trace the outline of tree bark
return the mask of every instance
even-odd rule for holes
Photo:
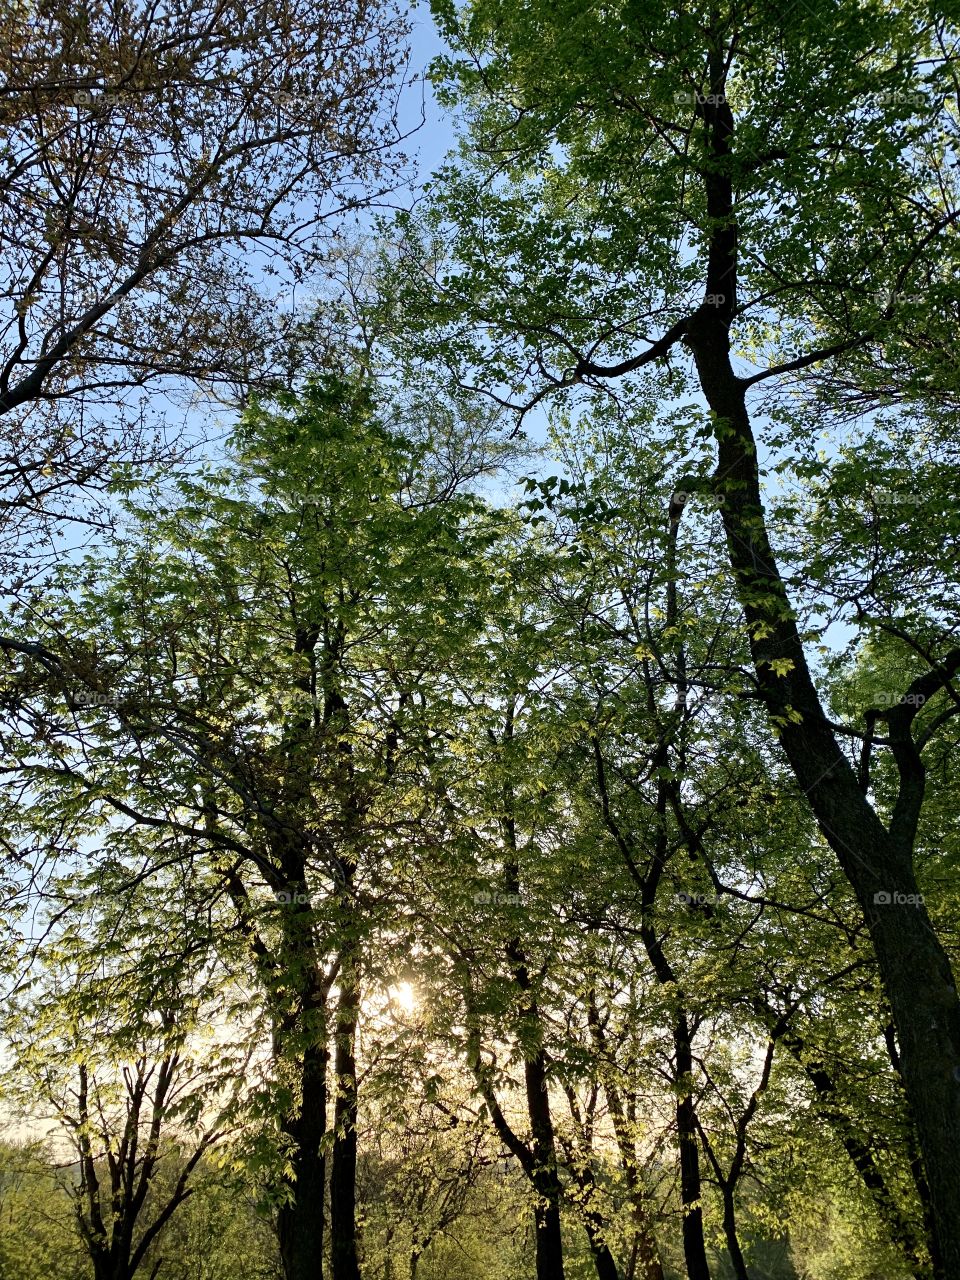
[[[597,1229],[603,1226],[594,1215],[588,1215],[585,1226],[598,1280],[620,1280],[620,1275],[611,1251]]]
[[[281,863],[295,900],[282,912],[282,940],[278,950],[274,993],[279,1008],[292,999],[294,1009],[277,1015],[274,1030],[274,1058],[279,1062],[299,1063],[300,1105],[282,1117],[281,1130],[289,1145],[291,1172],[285,1179],[287,1197],[278,1214],[278,1233],[284,1280],[322,1280],[325,1230],[326,1152],[329,1052],[326,1008],[333,974],[325,975],[320,965],[313,933],[312,910],[307,898],[302,850],[297,846],[284,848]]]
[[[554,1131],[548,1092],[545,1057],[542,1051],[524,1063],[526,1104],[531,1131],[532,1169],[532,1182],[537,1195],[535,1214],[536,1280],[564,1280],[560,1202],[562,1190],[558,1174]]]
[[[635,1217],[635,1249],[632,1261],[631,1277],[636,1276],[638,1265],[641,1269],[640,1274],[642,1280],[664,1280],[663,1267],[656,1241],[646,1224],[645,1218],[638,1224]]]
[[[781,744],[826,838],[852,886],[867,923],[900,1042],[904,1082],[916,1122],[934,1210],[939,1247],[950,1280],[960,1280],[960,1167],[954,1155],[960,1147],[960,1003],[947,955],[935,933],[919,894],[909,851],[897,846],[860,789],[853,769],[840,750],[820,704],[763,522],[755,446],[741,386],[730,365],[727,332],[713,317],[702,316],[690,332],[704,390],[717,418],[719,440],[717,482],[724,494],[723,515],[731,563],[750,630],[753,661],[770,714],[777,717]],[[769,663],[786,660],[793,666],[780,676]]]
[[[278,1232],[281,1260],[285,1280],[323,1280],[324,1208],[326,1165],[323,1144],[326,1126],[328,1052],[325,1043],[314,1043],[304,1052],[301,1076],[302,1095],[299,1113],[286,1119],[281,1128],[291,1143],[292,1174],[288,1181],[289,1200],[281,1206],[278,1216]]]
[[[960,1067],[960,1003],[949,960],[918,893],[912,854],[923,784],[923,767],[909,734],[909,706],[887,716],[902,785],[889,830],[880,821],[836,739],[816,691],[784,582],[770,545],[761,496],[757,449],[745,400],[745,386],[732,369],[729,330],[736,304],[737,235],[729,165],[734,119],[726,100],[723,63],[718,53],[711,58],[711,101],[702,107],[713,159],[704,179],[711,225],[705,302],[686,324],[686,339],[693,351],[701,387],[713,415],[718,455],[713,483],[720,504],[729,560],[749,631],[751,653],[759,688],[797,782],[806,795],[821,830],[851,884],[869,929],[900,1045],[904,1083],[916,1122],[934,1213],[939,1251],[948,1280],[960,1280]]]
[[[711,1280],[703,1230],[702,1189],[696,1121],[696,1109],[692,1092],[693,1070],[692,1040],[685,1011],[678,1014],[673,1030],[675,1057],[675,1079],[681,1091],[676,1108],[680,1171],[681,1206],[683,1215],[682,1234],[685,1261],[689,1280]]]
[[[723,1229],[732,1266],[737,1280],[749,1280],[746,1264],[739,1241],[736,1223],[736,1212],[733,1187],[727,1184],[723,1189]]]
[[[620,1280],[620,1273],[612,1253],[603,1235],[604,1223],[601,1214],[591,1207],[591,1198],[595,1188],[595,1181],[592,1171],[587,1167],[580,1179],[581,1190],[587,1195],[587,1206],[584,1212],[584,1225],[598,1280]]]
[[[357,1146],[357,1079],[355,1053],[356,1022],[360,995],[356,960],[344,955],[341,966],[340,989],[335,1028],[335,1057],[336,1091],[330,1189],[331,1233],[331,1267],[333,1280],[359,1280],[360,1275],[357,1252],[356,1195]]]
[[[658,821],[653,853],[645,873],[641,875],[630,835],[621,828],[612,812],[606,778],[606,768],[599,742],[594,738],[594,762],[604,821],[622,853],[625,863],[641,892],[643,911],[639,933],[656,980],[674,994],[676,1012],[672,1032],[674,1048],[674,1079],[678,1093],[676,1112],[684,1257],[689,1280],[711,1280],[703,1230],[702,1193],[696,1107],[693,1095],[693,1067],[692,1036],[682,991],[655,925],[653,916],[657,892],[670,855],[666,830],[667,784],[662,778],[658,780],[656,810]],[[667,761],[666,746],[661,743],[653,762],[662,767]]]
[[[546,1055],[542,1046],[532,1055],[526,1055],[524,1065],[525,1097],[531,1133],[529,1175],[536,1193],[535,1220],[536,1280],[564,1280],[561,1208],[562,1188],[559,1177],[555,1136],[550,1105]],[[507,942],[506,953],[520,997],[521,1020],[534,1033],[530,1038],[539,1045],[542,1039],[542,1026],[524,949],[519,938],[515,936]],[[504,842],[508,851],[503,870],[504,891],[512,897],[520,897],[520,878],[515,817],[515,798],[512,785],[508,780],[504,788],[504,816],[502,822]],[[512,702],[508,709],[504,733],[505,742],[512,741],[514,725]]]

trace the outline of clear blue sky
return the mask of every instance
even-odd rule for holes
[[[419,118],[422,103],[426,119],[423,126],[411,141],[410,151],[416,163],[416,181],[422,182],[441,162],[454,143],[454,122],[438,105],[429,84],[423,79],[432,59],[444,49],[438,34],[428,4],[422,3],[411,8],[412,32],[411,43],[412,49],[411,70],[421,78],[408,90],[404,122],[411,125]]]

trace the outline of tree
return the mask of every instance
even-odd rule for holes
[[[156,5],[85,0],[68,8],[45,0],[37,5],[5,3],[0,11],[0,72],[5,139],[0,187],[0,218],[5,229],[0,266],[4,301],[0,324],[0,415],[4,424],[0,481],[7,513],[41,514],[74,484],[100,488],[131,449],[149,458],[149,441],[138,440],[141,413],[156,413],[158,398],[178,384],[245,397],[252,388],[286,382],[282,333],[291,326],[274,296],[316,265],[345,211],[358,208],[396,180],[396,96],[403,81],[405,21],[389,3],[347,5],[301,0],[239,6],[226,0]]]
[[[97,1280],[134,1280],[170,1219],[194,1191],[200,1164],[237,1126],[248,1058],[225,1038],[218,1044],[200,1032],[224,1018],[224,1003],[212,994],[195,955],[184,958],[181,938],[151,938],[156,954],[138,956],[138,943],[164,911],[142,891],[96,915],[89,911],[72,920],[63,908],[48,926],[48,939],[19,989],[8,997],[2,1029],[13,1059],[5,1074],[4,1095],[32,1123],[54,1123],[72,1150],[76,1175],[63,1185],[72,1198],[79,1233]],[[158,1274],[163,1256],[152,1257],[151,1275]]]
[[[48,1149],[32,1144],[4,1142],[0,1148],[0,1269],[9,1280],[40,1280],[55,1273],[67,1280],[82,1280],[87,1273],[85,1252],[75,1231],[64,1186],[64,1170],[58,1170]]]
[[[959,206],[951,150],[956,125],[943,97],[953,72],[952,31],[907,6],[752,6],[708,3],[679,13],[502,5],[479,0],[460,11],[441,3],[435,8],[455,53],[439,65],[451,95],[470,105],[473,160],[442,171],[433,229],[451,239],[457,268],[424,273],[421,263],[443,260],[408,222],[406,268],[415,293],[433,295],[436,349],[471,369],[500,400],[528,410],[548,396],[620,385],[616,396],[628,401],[638,384],[684,399],[703,430],[689,461],[690,490],[700,481],[717,505],[757,689],[774,734],[867,923],[893,1016],[906,1088],[917,1126],[946,1275],[960,1275],[960,1172],[952,1155],[960,1136],[960,1004],[947,952],[919,895],[914,858],[927,781],[924,755],[958,705],[953,680],[960,664],[953,597],[922,636],[895,611],[886,616],[928,660],[882,716],[897,782],[892,808],[863,789],[847,747],[862,731],[832,722],[807,643],[821,633],[800,621],[800,605],[778,562],[761,489],[762,453],[747,399],[863,347],[882,352],[898,330],[898,296],[930,279],[941,298],[955,275]],[[789,427],[767,440],[800,463],[811,423],[770,392],[766,403]],[[918,699],[935,704],[937,731],[919,732]],[[678,417],[667,413],[661,423],[668,434]]]
[[[382,422],[366,381],[318,380],[304,394],[246,414],[235,437],[236,472],[177,482],[171,493],[133,494],[130,514],[141,534],[111,563],[90,559],[85,589],[62,612],[37,601],[47,642],[21,645],[23,682],[21,776],[42,787],[59,814],[93,811],[125,823],[119,844],[139,830],[160,832],[169,846],[163,857],[197,871],[231,921],[212,945],[243,944],[272,1042],[272,1077],[264,1102],[279,1148],[278,1216],[282,1259],[289,1280],[319,1275],[325,1244],[325,1188],[330,1175],[330,1253],[335,1280],[349,1280],[357,1268],[355,1193],[358,1090],[355,1042],[370,936],[392,888],[392,870],[430,813],[422,770],[453,693],[448,671],[484,623],[484,559],[502,536],[499,514],[429,469],[427,444],[407,439]],[[69,741],[77,730],[89,745],[88,766],[77,767]],[[331,1091],[335,1123],[327,1125]]]

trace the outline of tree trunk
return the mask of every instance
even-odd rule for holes
[[[679,1152],[682,1219],[682,1236],[685,1261],[689,1280],[711,1280],[705,1245],[703,1228],[702,1191],[695,1104],[692,1093],[693,1069],[692,1043],[686,1014],[680,1011],[673,1030],[676,1064],[676,1082],[681,1091],[676,1110]]]
[[[943,1280],[944,1274],[943,1263],[940,1257],[932,1203],[917,1137],[916,1122],[909,1105],[909,1099],[903,1090],[903,1101],[907,1114],[907,1140],[910,1170],[921,1206],[923,1225],[930,1261],[928,1266],[921,1265],[915,1272],[919,1280],[927,1280],[932,1274],[933,1280]],[[902,1089],[904,1085],[901,1059],[896,1040],[895,1026],[889,1024],[883,1029],[890,1060]],[[912,1251],[908,1250],[908,1255],[914,1263],[920,1262],[920,1252],[914,1244]],[[907,1249],[908,1239],[903,1236],[903,1245]],[[902,1242],[898,1235],[897,1242]]]
[[[389,1225],[386,1230],[384,1244],[384,1259],[382,1280],[394,1280],[394,1264],[392,1244],[393,1244],[394,1229],[393,1225]]]
[[[531,1133],[530,1156],[525,1165],[537,1196],[535,1211],[536,1280],[564,1280],[563,1253],[560,1204],[563,1193],[559,1178],[555,1137],[550,1106],[546,1054],[541,1046],[532,1057],[526,1055],[524,1065],[526,1104]],[[525,951],[519,938],[514,936],[507,942],[506,953],[520,997],[521,1019],[532,1033],[530,1040],[541,1045],[542,1027],[537,1002],[532,987]],[[512,783],[508,780],[503,788],[504,811],[502,830],[508,854],[503,867],[503,885],[505,893],[511,896],[520,896],[520,883],[515,816],[515,799]],[[512,741],[514,729],[514,705],[512,701],[508,706],[504,732],[504,742]]]
[[[745,387],[731,365],[729,329],[736,307],[737,234],[732,181],[728,169],[735,123],[726,97],[723,58],[711,54],[711,102],[703,107],[713,161],[703,178],[711,226],[704,303],[686,324],[686,339],[693,351],[701,387],[713,414],[718,456],[714,482],[725,530],[729,562],[748,627],[753,664],[762,697],[798,783],[854,891],[870,933],[900,1046],[904,1083],[915,1118],[933,1207],[939,1251],[948,1280],[960,1280],[960,1051],[960,1004],[949,961],[919,896],[913,868],[913,846],[924,781],[923,765],[912,741],[909,706],[900,707],[886,716],[902,783],[888,832],[871,806],[824,713],[809,668],[785,586],[770,545],[760,491],[757,448],[745,402]]]
[[[728,1184],[722,1188],[723,1200],[723,1227],[729,1254],[734,1273],[738,1280],[750,1280],[737,1233],[734,1188]]]
[[[663,1266],[655,1240],[649,1230],[644,1216],[641,1224],[635,1227],[635,1254],[633,1262],[632,1275],[636,1274],[637,1266],[641,1267],[640,1276],[641,1280],[664,1280]]]
[[[108,1253],[92,1255],[92,1259],[94,1275],[94,1280],[115,1280],[113,1265]]]
[[[334,1121],[335,1131],[331,1162],[330,1200],[331,1218],[331,1264],[333,1280],[359,1280],[360,1276],[357,1254],[356,1203],[357,1137],[357,1082],[355,1052],[355,1035],[360,992],[356,962],[352,957],[344,957],[341,969],[339,998],[336,1018],[335,1041],[336,1096]]]
[[[640,934],[648,960],[658,982],[674,995],[676,1012],[673,1033],[675,1060],[674,1080],[677,1090],[676,1113],[680,1178],[683,1249],[689,1280],[711,1280],[703,1233],[702,1194],[696,1109],[693,1094],[693,1068],[692,1037],[682,992],[654,921],[657,891],[671,854],[666,829],[668,784],[662,775],[658,778],[655,810],[657,821],[653,852],[644,875],[639,871],[631,837],[619,825],[612,814],[606,780],[606,770],[599,741],[594,739],[594,759],[605,824],[621,849],[627,868],[641,892],[642,909]],[[661,769],[668,764],[668,746],[665,738],[657,748],[651,763]],[[675,594],[673,590],[668,606],[668,620],[675,618]]]
[[[711,1280],[703,1230],[702,1185],[696,1108],[693,1093],[693,1066],[692,1037],[686,1011],[679,1007],[673,1029],[675,1068],[674,1078],[678,1091],[676,1114],[680,1176],[683,1251],[689,1280]],[[658,982],[669,987],[682,999],[673,969],[654,926],[646,919],[641,927],[641,938]],[[658,836],[658,852],[655,870],[647,877],[645,891],[650,906],[653,902],[660,874],[665,864],[665,841],[662,829]],[[662,799],[663,787],[659,787],[658,804]]]
[[[900,1043],[904,1082],[916,1121],[946,1276],[960,1280],[960,1125],[960,1005],[949,962],[920,897],[908,851],[898,848],[861,791],[853,769],[840,750],[821,708],[763,523],[755,447],[741,387],[729,364],[727,332],[702,321],[691,334],[707,398],[718,417],[719,453],[717,479],[724,492],[723,512],[730,558],[750,630],[754,664],[770,714],[777,717],[781,744],[825,836],[852,886],[868,926]],[[770,662],[791,661],[791,669],[779,677]]]
[[[535,1212],[536,1272],[537,1280],[564,1280],[560,1203],[562,1191],[557,1168],[556,1151],[546,1074],[545,1056],[542,1051],[524,1064],[526,1100],[532,1140],[533,1170],[532,1180],[538,1199]]]
[[[924,1230],[927,1240],[930,1257],[930,1266],[917,1266],[915,1273],[918,1280],[927,1280],[932,1274],[933,1280],[945,1280],[945,1271],[940,1254],[932,1203],[917,1139],[915,1122],[909,1132],[910,1160],[910,1169],[921,1202]],[[904,1247],[909,1243],[904,1239]]]
[[[274,964],[265,965],[260,943],[253,953],[264,967],[264,980],[277,1002],[273,1031],[274,1060],[293,1070],[296,1064],[301,1085],[299,1103],[281,1118],[281,1130],[288,1146],[291,1172],[283,1178],[287,1199],[278,1212],[277,1229],[284,1280],[323,1280],[323,1261],[327,1162],[324,1141],[327,1131],[328,1073],[329,1060],[327,1010],[330,982],[320,966],[313,933],[312,910],[307,898],[303,856],[301,846],[284,844],[277,857],[295,901],[281,912],[282,939]]]
[[[620,1280],[620,1274],[614,1258],[602,1234],[603,1222],[601,1216],[588,1207],[585,1213],[585,1228],[598,1280]]]
[[[326,1131],[327,1077],[328,1052],[325,1043],[310,1045],[304,1053],[302,1072],[302,1096],[299,1114],[284,1120],[283,1131],[291,1143],[292,1175],[288,1181],[289,1201],[281,1206],[278,1217],[278,1233],[281,1259],[285,1280],[323,1280],[324,1206],[326,1164],[322,1142]]]

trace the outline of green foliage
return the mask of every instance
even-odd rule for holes
[[[72,1172],[68,1169],[57,1168],[49,1151],[32,1144],[4,1142],[0,1147],[0,1272],[6,1280],[45,1280],[54,1275],[63,1280],[87,1280],[88,1267],[81,1242],[76,1232],[67,1187]]]
[[[645,1251],[651,1276],[683,1274],[682,1221],[702,1220],[708,1264],[726,1280],[741,1249],[750,1273],[790,1280],[932,1275],[915,1092],[906,1105],[902,995],[893,1015],[882,919],[855,873],[874,866],[898,822],[898,873],[916,878],[948,972],[957,939],[955,369],[949,327],[957,270],[953,32],[919,4],[694,4],[683,9],[439,0],[434,9],[450,47],[433,70],[443,100],[464,110],[464,143],[358,288],[315,319],[343,339],[329,370],[243,412],[220,459],[168,476],[117,478],[118,523],[99,548],[24,592],[9,616],[3,743],[10,792],[1,816],[18,912],[6,961],[11,1094],[25,1114],[37,1093],[110,1164],[137,1064],[177,1056],[188,1069],[149,1188],[148,1209],[159,1207],[216,1103],[231,1140],[198,1162],[195,1184],[143,1261],[180,1280],[279,1274],[269,1223],[298,1205],[305,1150],[326,1158],[357,1127],[363,1280],[527,1280],[548,1194],[560,1205],[568,1280],[595,1274],[588,1238],[607,1246],[622,1273]],[[478,391],[500,406],[547,413],[546,457],[515,449]],[[70,1111],[72,1080],[82,1064],[97,1088],[99,1122]],[[740,407],[752,372],[771,387],[755,442]],[[837,837],[836,774],[863,820]],[[734,362],[723,398],[707,392],[729,339]],[[723,338],[698,347],[697,327],[721,314]],[[328,1061],[349,1042],[359,1073]],[[340,1105],[358,1083],[357,1115]]]

